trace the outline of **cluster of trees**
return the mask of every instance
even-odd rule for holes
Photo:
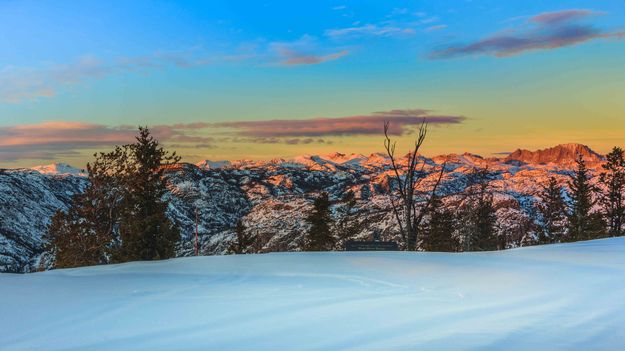
[[[162,198],[167,190],[163,178],[164,166],[179,162],[179,157],[164,150],[146,128],[140,128],[134,143],[116,147],[112,152],[95,154],[95,161],[87,165],[89,183],[84,192],[74,196],[72,204],[66,212],[58,211],[53,217],[45,238],[48,244],[48,249],[55,257],[54,267],[60,268],[142,260],[154,260],[175,257],[175,245],[180,236],[179,229],[166,215],[167,204]]]
[[[180,237],[179,229],[166,215],[167,203],[163,200],[167,190],[163,174],[166,167],[179,162],[180,157],[163,149],[146,128],[140,128],[134,143],[116,147],[112,152],[95,154],[95,160],[87,165],[89,184],[83,193],[75,195],[69,210],[55,213],[46,236],[49,251],[55,256],[55,267],[71,267],[140,260],[153,260],[174,257],[176,244]],[[498,227],[494,197],[495,191],[489,187],[494,175],[487,169],[476,169],[467,176],[467,184],[460,193],[440,190],[446,169],[445,163],[434,177],[424,171],[425,165],[418,152],[425,139],[428,125],[423,123],[413,148],[403,160],[395,156],[395,144],[388,136],[389,125],[385,124],[385,146],[391,165],[392,178],[389,183],[390,209],[397,224],[399,243],[404,250],[441,251],[445,252],[498,250],[510,246],[505,232]],[[582,156],[577,159],[577,167],[566,187],[562,185],[552,176],[537,196],[541,199],[532,210],[525,232],[537,234],[525,236],[520,244],[527,245],[584,240],[625,234],[625,159],[623,150],[615,147],[607,158],[597,182],[593,182]],[[309,228],[302,248],[308,251],[342,250],[346,240],[359,234],[367,221],[359,214],[354,193],[348,191],[340,200],[332,201],[326,192],[319,195],[305,219]],[[235,228],[235,236],[227,252],[238,254],[255,252],[256,241],[240,219]]]
[[[443,163],[439,175],[432,177],[424,171],[425,162],[419,160],[419,152],[428,131],[425,121],[421,126],[413,147],[404,159],[396,158],[395,143],[389,137],[389,123],[384,126],[385,148],[390,161],[393,174],[390,192],[391,207],[399,229],[401,244],[404,250],[447,251],[482,251],[504,249],[509,245],[505,231],[497,227],[497,218],[494,203],[494,190],[489,187],[492,174],[486,169],[475,169],[468,177],[468,183],[465,189],[459,193],[439,191],[446,167]],[[561,186],[555,177],[551,177],[538,196],[539,200],[530,212],[530,218],[524,229],[527,233],[536,233],[535,237],[526,234],[521,244],[527,245],[586,240],[610,236],[622,236],[625,229],[625,161],[623,149],[616,147],[607,156],[598,180],[599,187],[595,185],[581,155],[577,158],[577,167],[566,186]],[[422,186],[428,177],[430,181],[429,186]]]
[[[348,191],[338,201],[331,201],[327,193],[323,192],[314,200],[310,211],[306,214],[305,221],[309,228],[305,236],[302,249],[306,251],[326,251],[343,250],[345,242],[358,234],[363,226],[356,204],[356,199],[353,191]],[[230,254],[242,254],[258,252],[262,244],[257,236],[253,235],[240,219],[235,228],[235,237],[226,251]]]
[[[539,196],[541,200],[538,206],[540,229],[539,243],[567,242],[592,239],[610,236],[620,236],[624,234],[625,216],[625,162],[624,151],[616,146],[607,156],[598,179],[598,185],[594,185],[589,172],[581,155],[577,161],[577,168],[568,184],[568,190],[559,185],[556,179],[552,177]]]
[[[409,206],[411,214],[406,216],[403,194],[410,193],[410,182],[419,183],[425,176],[415,172],[412,176],[420,180],[411,180],[407,172],[401,172],[397,166],[401,181],[395,182],[390,194],[393,211],[400,233],[401,247],[406,250],[453,252],[462,251],[488,251],[505,249],[512,244],[505,230],[498,222],[494,200],[496,190],[490,187],[494,174],[485,169],[474,169],[467,177],[466,187],[460,193],[448,192],[444,196],[438,191],[441,176],[425,191],[412,190],[413,198]],[[526,224],[522,229],[526,235],[516,245],[532,245],[595,239],[610,236],[620,236],[625,234],[625,157],[622,149],[614,147],[595,183],[581,155],[577,160],[577,168],[569,177],[568,184],[563,185],[554,177],[550,177],[547,183],[543,185]],[[315,201],[307,219],[309,227],[305,249],[312,251],[327,251],[341,248],[346,238],[353,237],[362,228],[357,224],[363,222],[356,212],[348,216],[340,211],[353,207],[354,201],[351,192],[347,200],[352,206],[338,208],[332,216],[332,204],[326,193],[322,193]]]

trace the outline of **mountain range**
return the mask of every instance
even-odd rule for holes
[[[303,155],[291,159],[223,161],[203,161],[196,164],[183,163],[168,167],[165,174],[169,191],[166,196],[169,201],[168,216],[180,226],[182,237],[177,253],[180,257],[192,255],[196,213],[199,219],[198,227],[202,254],[224,254],[234,236],[233,228],[240,218],[255,238],[253,252],[288,251],[301,250],[306,230],[305,216],[313,201],[322,190],[329,193],[335,216],[343,204],[340,200],[346,192],[352,191],[356,198],[355,212],[359,213],[355,238],[367,239],[376,234],[384,239],[397,240],[396,224],[390,210],[389,185],[392,173],[388,156],[378,153],[369,155],[333,153],[328,155]],[[538,192],[550,176],[554,176],[562,185],[566,185],[578,154],[583,157],[592,173],[598,172],[605,158],[583,144],[565,144],[538,151],[517,150],[502,158],[485,158],[471,153],[443,155],[430,158],[419,156],[427,175],[424,187],[436,177],[443,164],[446,170],[441,187],[442,191],[450,193],[460,191],[467,185],[467,174],[476,168],[486,168],[493,174],[490,184],[495,193],[498,230],[508,236],[511,247],[520,246],[527,231],[527,223]],[[52,215],[58,210],[66,210],[70,204],[72,196],[84,190],[88,183],[85,171],[65,164],[54,164],[26,169],[0,169],[0,271],[27,272],[48,267],[50,259],[44,252],[43,235]]]

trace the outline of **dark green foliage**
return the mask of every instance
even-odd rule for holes
[[[455,219],[454,213],[449,207],[445,206],[438,196],[434,196],[431,201],[430,208],[430,219],[424,231],[423,239],[421,245],[422,249],[426,251],[449,252],[453,252],[457,250],[458,244],[453,235],[455,227],[454,223]]]
[[[308,251],[331,251],[335,245],[335,240],[330,229],[333,221],[330,212],[330,207],[331,203],[327,193],[323,192],[314,202],[312,210],[306,218],[306,222],[310,224],[310,228],[308,233],[306,245],[305,249]]]
[[[97,224],[97,220],[90,215],[87,204],[87,196],[80,195],[73,198],[74,203],[67,213],[59,211],[53,216],[50,224],[49,229],[44,238],[48,243],[47,249],[55,255],[55,267],[60,268],[65,268],[94,265],[106,263],[106,244],[112,239],[95,231]]]
[[[464,251],[491,251],[505,246],[505,238],[498,238],[496,231],[496,215],[493,200],[493,195],[491,190],[489,189],[488,182],[491,176],[487,169],[475,169],[469,176],[468,196],[463,207],[460,212],[459,223],[462,227],[461,231],[463,238]]]
[[[474,209],[475,213],[474,224],[476,232],[472,239],[471,248],[475,251],[486,251],[495,250],[506,244],[504,240],[503,245],[501,238],[497,238],[495,225],[497,220],[493,203],[493,199],[492,195],[485,195],[479,199]]]
[[[549,182],[542,190],[539,195],[541,202],[536,206],[541,219],[541,223],[539,233],[539,243],[544,244],[561,242],[566,235],[567,225],[566,203],[562,195],[563,189],[557,182],[556,177],[550,177]]]
[[[604,226],[600,214],[592,212],[592,208],[594,204],[593,194],[596,189],[590,184],[589,177],[589,173],[581,154],[577,161],[577,169],[569,184],[571,201],[569,215],[569,224],[567,241],[574,241],[595,239],[602,236],[604,231]]]
[[[59,212],[54,216],[46,237],[49,244],[49,250],[56,254],[56,267],[71,267],[105,263],[112,261],[120,262],[169,258],[174,256],[174,245],[179,238],[178,230],[165,215],[167,205],[162,199],[166,190],[162,165],[178,162],[179,158],[175,155],[170,155],[160,147],[147,128],[140,128],[136,143],[117,147],[112,152],[96,154],[94,162],[87,165],[89,177],[89,185],[83,194],[77,195],[67,213]]]
[[[625,187],[625,164],[624,153],[621,148],[615,147],[606,157],[607,161],[603,166],[604,171],[600,174],[600,181],[604,186],[604,190],[601,195],[601,203],[608,228],[609,235],[614,236],[620,236],[624,234],[625,214],[625,203],[624,199]]]
[[[333,229],[335,234],[338,239],[336,243],[336,249],[342,249],[345,242],[360,233],[362,225],[358,222],[358,212],[357,212],[355,195],[352,191],[348,191],[342,197],[336,211],[338,219],[336,221]]]
[[[162,200],[167,190],[165,181],[163,177],[164,168],[162,166],[178,162],[179,158],[175,154],[171,155],[161,147],[151,135],[147,128],[141,128],[134,144],[128,145],[130,166],[126,184],[125,205],[122,213],[119,230],[121,245],[115,257],[116,261],[121,262],[141,260],[154,260],[175,257],[174,247],[180,236],[179,231],[166,215],[167,203]]]
[[[119,216],[124,207],[124,189],[125,175],[127,171],[125,160],[127,155],[124,148],[118,147],[108,154],[102,153],[96,155],[94,162],[87,165],[89,184],[83,193],[74,196],[72,203],[67,213],[60,211],[53,216],[52,221],[45,238],[48,244],[48,250],[55,255],[55,266],[59,268],[73,267],[108,263],[112,251],[112,247],[119,225]]]
[[[232,242],[228,252],[232,254],[243,254],[248,253],[248,248],[252,245],[254,241],[251,237],[247,232],[247,229],[240,218],[237,222],[235,229],[236,239]]]

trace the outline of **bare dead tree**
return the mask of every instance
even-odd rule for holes
[[[418,136],[415,141],[413,149],[408,152],[405,164],[398,159],[396,153],[396,142],[390,139],[389,132],[390,122],[384,122],[384,132],[385,138],[384,145],[391,164],[395,186],[390,182],[390,197],[393,213],[398,223],[405,250],[417,250],[419,229],[424,218],[431,207],[432,201],[444,174],[446,163],[442,165],[435,183],[426,191],[419,191],[420,183],[428,176],[424,171],[426,163],[419,158],[419,151],[427,136],[427,124],[424,119],[419,129]]]

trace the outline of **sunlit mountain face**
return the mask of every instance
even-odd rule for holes
[[[203,254],[225,254],[233,240],[235,223],[241,220],[252,234],[254,243],[246,249],[251,253],[303,250],[306,233],[306,215],[321,191],[329,193],[335,213],[340,213],[347,204],[342,200],[347,193],[355,194],[353,208],[359,219],[351,224],[357,231],[356,238],[367,239],[375,234],[386,240],[399,241],[398,226],[393,217],[391,186],[394,175],[390,158],[383,153],[363,154],[332,153],[325,155],[301,155],[289,159],[217,161],[204,160],[196,164],[182,163],[167,167],[165,174],[167,182],[168,216],[180,225],[181,237],[175,256],[193,256],[196,225],[198,229],[199,251]],[[445,170],[439,192],[450,206],[457,205],[469,185],[468,180],[475,169],[486,169],[490,174],[488,185],[493,194],[498,234],[506,238],[506,248],[525,246],[537,236],[530,225],[536,221],[535,210],[542,200],[539,195],[552,177],[566,190],[576,167],[575,162],[580,155],[588,167],[594,185],[602,187],[597,177],[606,161],[604,157],[582,144],[564,144],[541,150],[517,150],[507,156],[485,157],[471,153],[440,155],[432,158],[420,156],[419,161],[426,176],[418,189],[428,191],[444,166]],[[70,208],[72,196],[83,192],[89,182],[84,171],[62,163],[25,169],[0,169],[0,232],[0,271],[27,272],[50,267],[51,255],[45,249],[44,237],[48,221],[55,211]],[[398,158],[398,164],[406,164],[407,158]]]
[[[472,1],[318,1],[309,3],[230,1],[191,2],[161,1],[63,1],[58,2],[6,1],[0,3],[0,168],[14,168],[62,162],[83,169],[94,153],[133,141],[138,126],[148,126],[163,144],[183,157],[182,161],[194,164],[203,160],[252,160],[291,159],[299,155],[327,155],[335,152],[368,155],[383,151],[382,123],[390,122],[390,132],[402,153],[410,150],[416,129],[425,120],[430,130],[421,153],[427,156],[472,152],[488,158],[504,156],[517,148],[534,150],[567,143],[584,143],[603,155],[625,137],[625,70],[621,69],[625,58],[625,13],[622,1],[558,1],[540,2],[488,0]]]

